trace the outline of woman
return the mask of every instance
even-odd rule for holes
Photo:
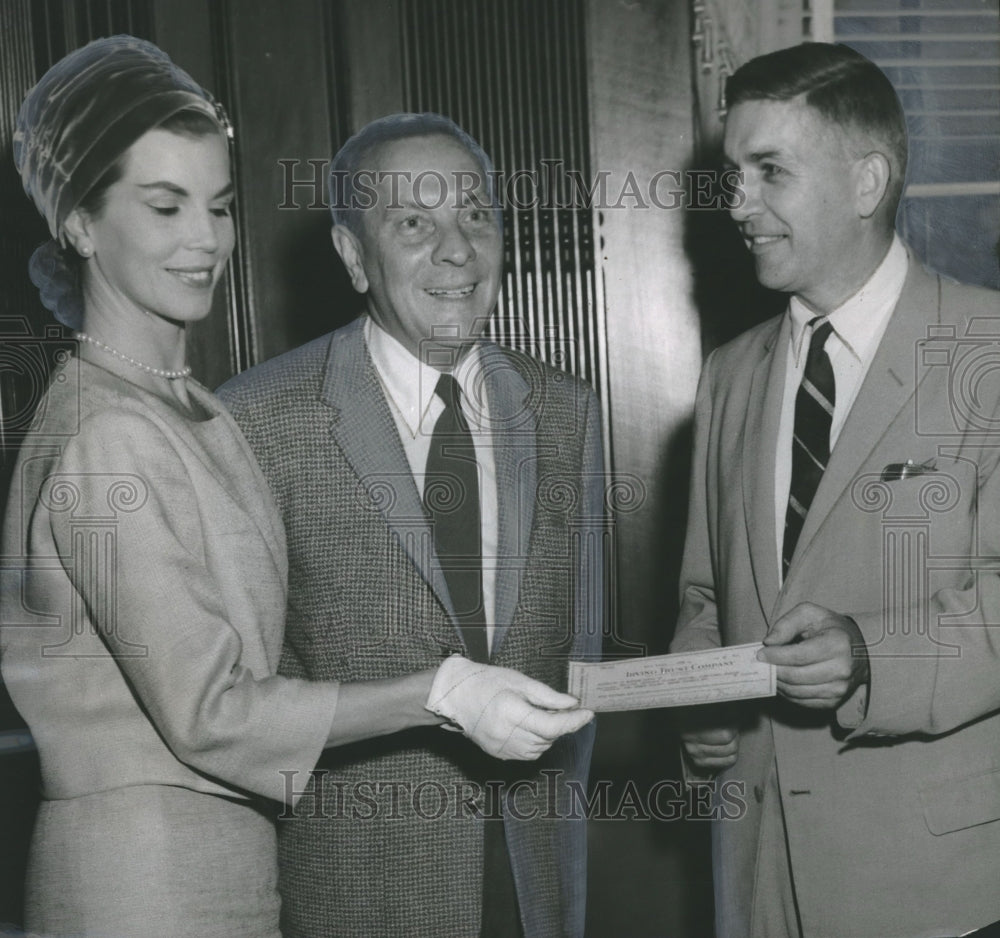
[[[19,117],[14,156],[25,187],[46,219],[54,240],[35,253],[30,270],[46,305],[77,332],[79,352],[57,368],[19,458],[5,522],[0,654],[4,681],[39,746],[44,791],[32,846],[26,890],[27,927],[42,935],[135,936],[277,936],[278,930],[274,832],[266,799],[294,801],[297,792],[285,779],[312,768],[322,748],[449,718],[486,750],[505,758],[532,758],[590,718],[587,711],[564,712],[546,723],[527,700],[552,709],[570,708],[576,701],[515,673],[450,657],[435,671],[342,686],[275,677],[284,616],[286,564],[283,529],[271,496],[236,424],[185,365],[185,324],[203,319],[233,246],[232,191],[224,116],[208,94],[148,42],[121,35],[92,43],[56,64],[27,96]]]

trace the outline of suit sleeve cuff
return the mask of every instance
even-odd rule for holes
[[[858,687],[840,706],[836,712],[836,721],[843,728],[849,730],[856,730],[863,722],[867,714],[869,694],[869,687],[867,683]]]

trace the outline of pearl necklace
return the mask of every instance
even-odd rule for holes
[[[149,365],[130,357],[108,345],[83,332],[75,332],[75,338],[81,341],[86,342],[102,350],[116,358],[146,373],[169,380],[187,378],[193,371],[189,365],[177,370],[162,369]]]

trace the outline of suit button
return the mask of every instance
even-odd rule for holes
[[[763,799],[764,793],[763,789],[761,785],[755,785],[753,790],[755,799],[758,804],[762,803]]]

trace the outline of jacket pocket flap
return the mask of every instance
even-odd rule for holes
[[[992,769],[969,777],[937,783],[921,790],[919,796],[928,828],[932,834],[939,835],[979,825],[1000,819],[1000,769]]]

